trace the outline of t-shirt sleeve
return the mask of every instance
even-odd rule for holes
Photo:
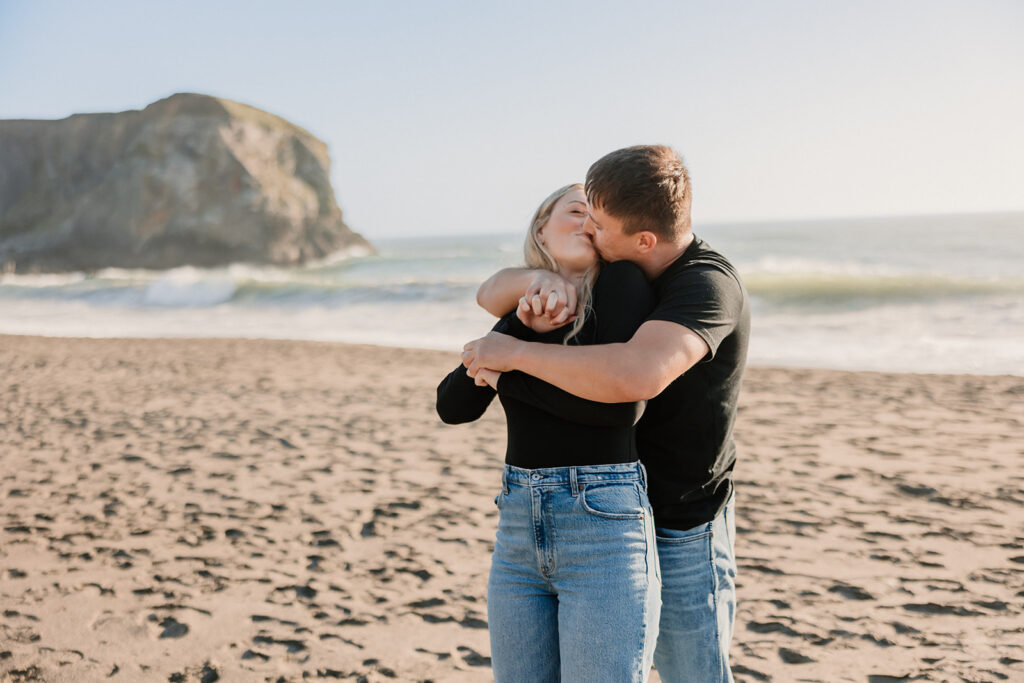
[[[620,262],[606,265],[595,284],[592,299],[592,323],[580,331],[581,342],[591,344],[627,342],[646,318],[653,304],[653,293],[642,272],[634,263]],[[498,390],[501,395],[519,400],[569,421],[594,426],[628,426],[635,423],[643,409],[643,402],[603,403],[580,398],[542,380],[518,371],[502,373],[498,383]]]
[[[440,382],[437,388],[436,410],[442,421],[448,424],[459,424],[474,421],[483,415],[497,393],[489,386],[477,386],[475,380],[466,374],[466,368],[460,364]],[[512,313],[505,316],[498,321],[491,330],[522,337],[529,331]]]
[[[721,342],[735,329],[743,310],[743,291],[736,277],[712,264],[691,267],[677,274],[662,286],[662,297],[648,319],[677,323],[693,331],[707,343],[709,351],[704,360],[711,360],[715,355]]]

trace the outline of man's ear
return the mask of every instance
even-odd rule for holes
[[[655,233],[648,231],[642,231],[637,234],[637,249],[641,254],[645,254],[654,249],[659,239]]]

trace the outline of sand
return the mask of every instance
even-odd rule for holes
[[[373,681],[490,681],[484,588],[496,521],[494,500],[504,448],[504,418],[497,404],[473,426],[443,426],[433,413],[434,386],[457,362],[457,354],[324,343],[234,340],[95,340],[0,336],[0,681],[296,681],[316,678]],[[752,368],[745,383],[738,429],[738,608],[733,661],[737,681],[1024,681],[1024,377],[912,375]]]

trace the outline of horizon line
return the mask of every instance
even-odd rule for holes
[[[749,219],[718,219],[694,223],[695,227],[706,227],[730,225],[768,225],[821,222],[855,221],[894,218],[906,219],[967,216],[988,216],[1024,214],[1024,207],[1017,209],[1001,209],[956,211],[929,213],[924,212],[819,216],[783,218]],[[376,239],[394,239],[406,237],[456,237],[519,234],[515,231],[501,230],[471,232],[401,233],[380,236]],[[356,230],[369,240],[373,235],[364,229]]]

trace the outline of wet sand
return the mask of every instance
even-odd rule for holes
[[[101,340],[0,336],[0,681],[295,681],[318,678],[375,681],[490,681],[484,589],[497,514],[493,504],[504,446],[504,418],[497,404],[475,425],[442,426],[433,412],[434,387],[458,361],[454,353],[306,342],[230,340]],[[1024,679],[1024,377],[913,375],[753,368],[745,382],[738,433],[737,493],[739,596],[733,663],[737,681],[987,681]]]

